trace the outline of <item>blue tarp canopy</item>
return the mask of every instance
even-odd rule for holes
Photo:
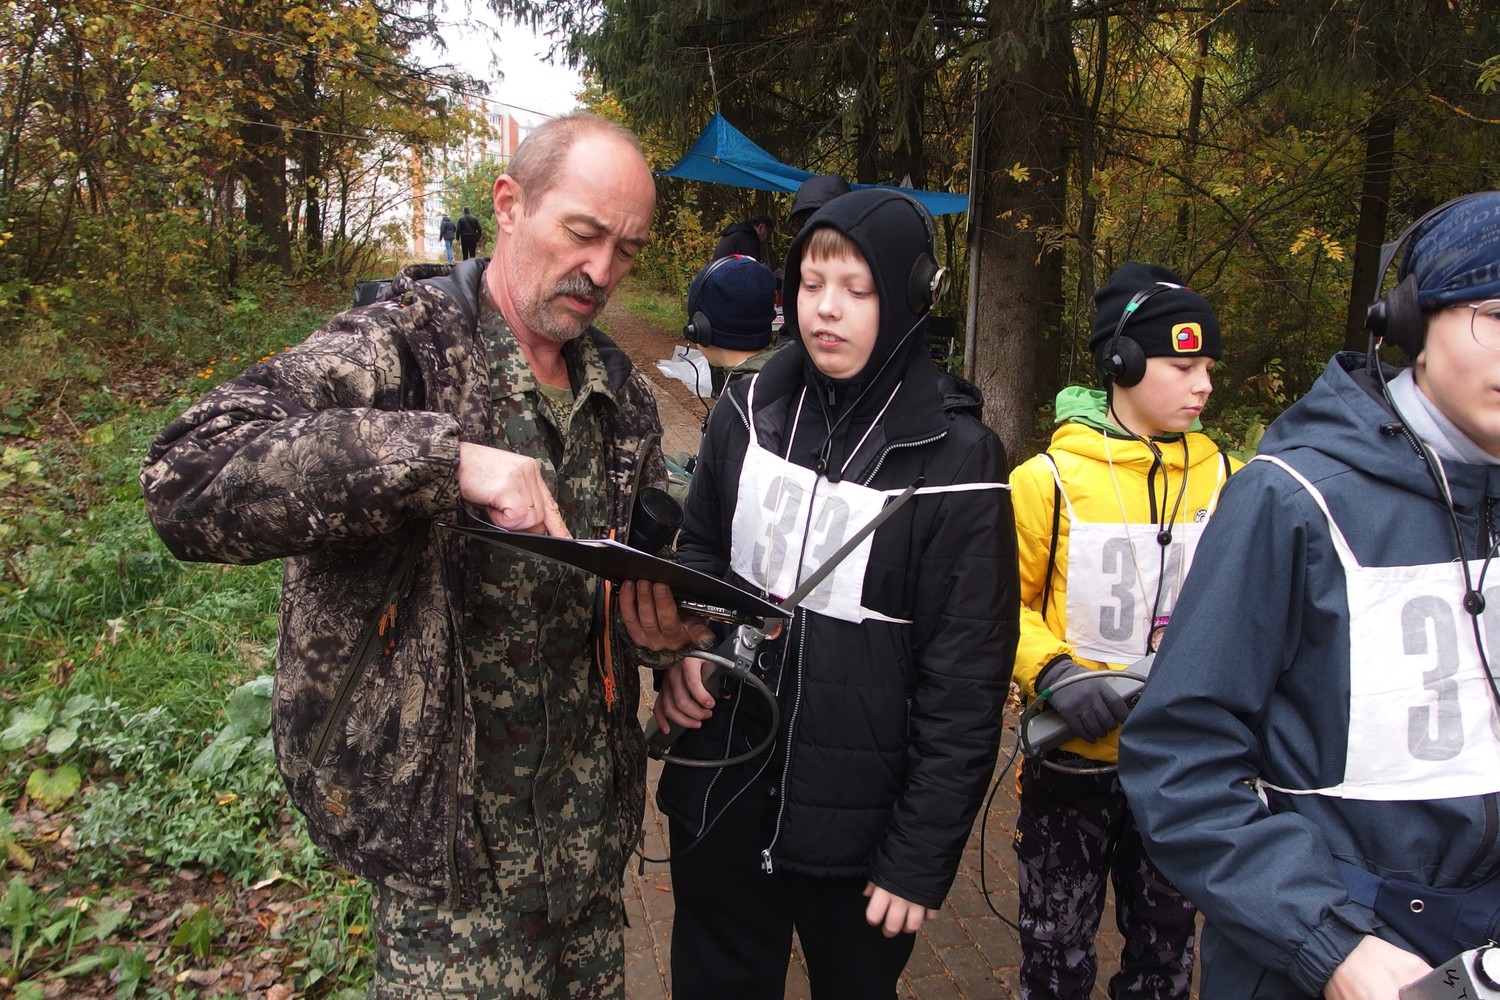
[[[659,173],[665,176],[792,194],[802,182],[815,175],[808,171],[782,163],[732,125],[716,111],[703,131],[686,154],[670,168]],[[903,188],[898,188],[921,202],[934,216],[965,212],[968,208],[968,195]],[[888,186],[855,184],[854,189]]]

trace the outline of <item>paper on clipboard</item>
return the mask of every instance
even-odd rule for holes
[[[633,579],[668,584],[677,599],[726,608],[748,618],[788,618],[790,613],[780,606],[724,581],[685,566],[650,555],[612,539],[570,539],[501,529],[492,526],[444,524],[449,529],[476,537],[486,542],[537,555],[596,575],[615,583]]]

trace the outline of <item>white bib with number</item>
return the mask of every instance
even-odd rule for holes
[[[1067,558],[1066,637],[1074,651],[1092,660],[1110,664],[1133,663],[1150,651],[1151,634],[1157,619],[1170,615],[1207,521],[1170,524],[1170,543],[1159,545],[1157,525],[1081,521],[1074,510],[1054,464],[1053,474],[1069,515],[1069,541]]]
[[[1283,789],[1279,791],[1378,801],[1408,801],[1472,796],[1500,792],[1500,727],[1469,617],[1461,605],[1467,587],[1461,566],[1456,561],[1417,566],[1361,567],[1318,490],[1304,477],[1280,459],[1260,455],[1255,460],[1272,462],[1296,479],[1321,508],[1345,574],[1349,619],[1349,726],[1344,780],[1339,785],[1318,789]],[[1500,622],[1481,614],[1480,623],[1487,647]],[[1500,602],[1500,585],[1485,591],[1486,602]],[[1483,564],[1471,562],[1472,578],[1479,579]]]
[[[881,491],[846,480],[834,483],[761,447],[754,426],[754,382],[747,396],[751,439],[743,460],[732,525],[730,564],[735,572],[775,599],[787,597],[851,537],[879,514],[886,502],[904,490]],[[874,534],[864,538],[800,604],[800,608],[854,623],[870,619],[908,623],[865,607],[862,602],[865,576]],[[917,489],[916,494],[1009,489],[1006,483],[968,483]]]

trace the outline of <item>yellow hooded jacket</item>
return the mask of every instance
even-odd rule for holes
[[[1070,387],[1058,395],[1057,411],[1062,424],[1054,432],[1047,454],[1037,455],[1014,469],[1010,478],[1017,535],[1021,591],[1020,637],[1013,678],[1026,702],[1035,697],[1037,676],[1059,656],[1071,656],[1079,665],[1091,669],[1123,669],[1126,664],[1106,664],[1076,656],[1065,637],[1070,526],[1066,501],[1058,517],[1056,548],[1053,552],[1053,513],[1056,491],[1050,458],[1056,463],[1067,497],[1079,519],[1089,522],[1121,522],[1122,514],[1129,524],[1153,525],[1150,491],[1153,486],[1160,502],[1163,472],[1167,479],[1166,494],[1177,508],[1175,524],[1190,523],[1210,513],[1228,474],[1243,464],[1222,454],[1212,440],[1197,431],[1155,440],[1161,459],[1143,442],[1107,425],[1102,391]],[[1063,749],[1103,763],[1117,761],[1118,728],[1094,744],[1077,738],[1063,745]],[[1041,612],[1050,561],[1052,570],[1045,620]],[[1186,468],[1187,489],[1179,506],[1176,502]]]

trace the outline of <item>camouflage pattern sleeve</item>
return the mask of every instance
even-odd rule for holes
[[[393,302],[351,310],[334,318],[299,346],[251,368],[203,397],[163,431],[146,454],[140,477],[150,519],[172,552],[182,559],[245,563],[302,553],[325,545],[389,534],[413,518],[430,518],[456,508],[459,425],[453,415],[402,408],[402,350],[407,336],[431,311],[423,302],[403,306]]]

